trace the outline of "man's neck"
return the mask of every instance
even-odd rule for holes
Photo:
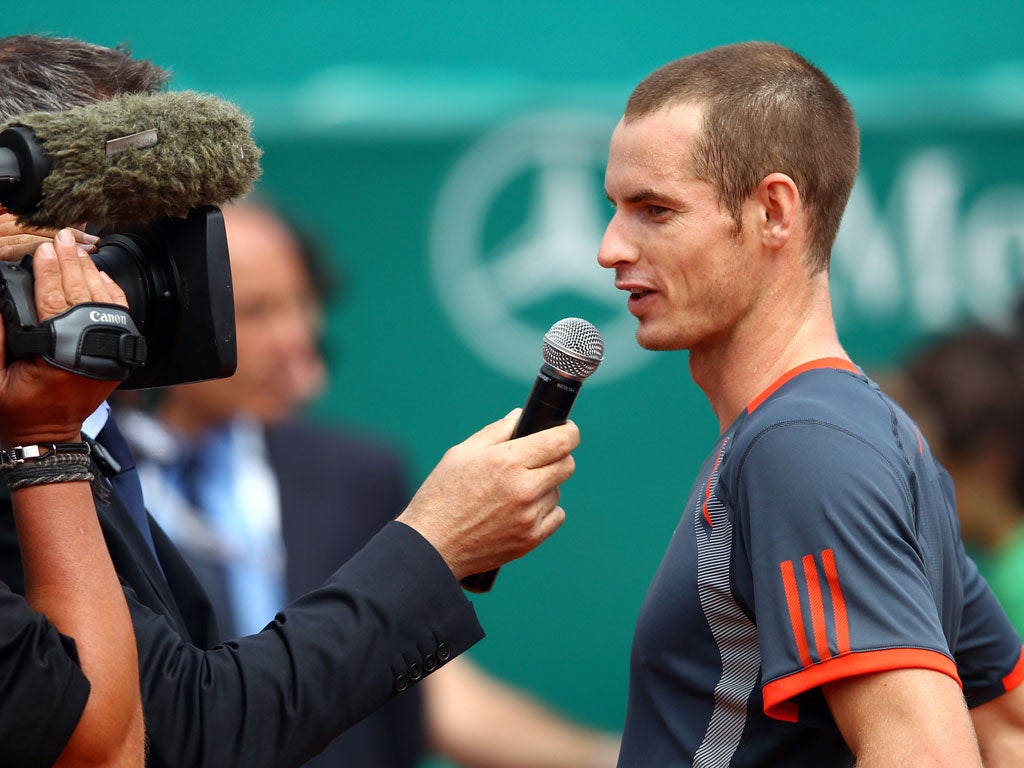
[[[690,368],[692,377],[705,393],[724,432],[752,400],[786,373],[804,363],[826,357],[849,359],[838,339],[828,294],[827,274],[812,279],[818,284],[799,302],[792,301],[792,297],[763,303],[748,315],[725,340],[717,344],[696,347],[690,350]]]

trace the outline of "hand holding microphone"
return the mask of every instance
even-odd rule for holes
[[[544,362],[528,401],[513,426],[512,415],[489,425],[448,451],[417,491],[398,521],[415,529],[436,549],[465,589],[482,592],[489,590],[498,566],[526,554],[553,533],[564,520],[564,513],[558,505],[558,489],[576,469],[571,455],[579,443],[579,432],[573,423],[566,424],[569,410],[581,383],[596,368],[603,355],[603,339],[592,325],[576,318],[568,318],[554,325],[545,338]]]
[[[599,331],[589,321],[570,316],[555,323],[545,335],[542,349],[543,363],[512,436],[514,439],[565,423],[584,380],[595,371],[603,359],[604,341]],[[480,593],[490,591],[497,574],[497,569],[464,577],[460,582],[466,590]]]
[[[559,486],[573,474],[576,465],[571,455],[579,443],[579,431],[574,424],[568,423],[520,440],[510,440],[518,416],[514,413],[485,427],[448,450],[420,486],[398,521],[415,529],[436,549],[458,580],[492,569],[526,554],[545,540],[564,522],[565,514],[559,506]]]

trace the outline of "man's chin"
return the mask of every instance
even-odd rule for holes
[[[636,339],[640,347],[646,350],[653,351],[676,351],[685,348],[675,337],[667,334],[654,332],[654,329],[647,329],[639,327],[636,333]]]

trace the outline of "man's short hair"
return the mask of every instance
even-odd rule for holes
[[[787,173],[795,182],[811,221],[810,266],[816,271],[828,268],[831,250],[857,173],[859,161],[859,134],[852,108],[843,94],[821,70],[793,51],[774,43],[750,42],[719,47],[670,62],[649,75],[636,88],[627,102],[624,118],[626,123],[676,105],[692,104],[702,108],[702,127],[691,157],[694,173],[716,189],[721,203],[738,223],[742,204],[766,176],[774,172]]]
[[[108,48],[68,38],[28,35],[17,35],[0,38],[0,124],[18,115],[39,111],[58,111],[90,104],[121,94],[152,93],[161,90],[170,78],[169,72],[148,61],[133,59],[126,47]]]

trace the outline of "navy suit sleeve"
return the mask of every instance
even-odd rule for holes
[[[460,654],[484,636],[472,607],[438,552],[410,527],[392,521],[322,586],[289,605],[263,632],[203,651],[174,631],[167,618],[143,606],[128,590],[138,644],[152,767],[244,765],[251,768],[300,765],[342,730],[360,720],[448,659]]]
[[[75,728],[88,699],[90,685],[79,666],[74,641],[60,634],[44,616],[32,610],[25,600],[0,583],[0,736],[0,763],[8,768],[49,765],[56,761]]]

